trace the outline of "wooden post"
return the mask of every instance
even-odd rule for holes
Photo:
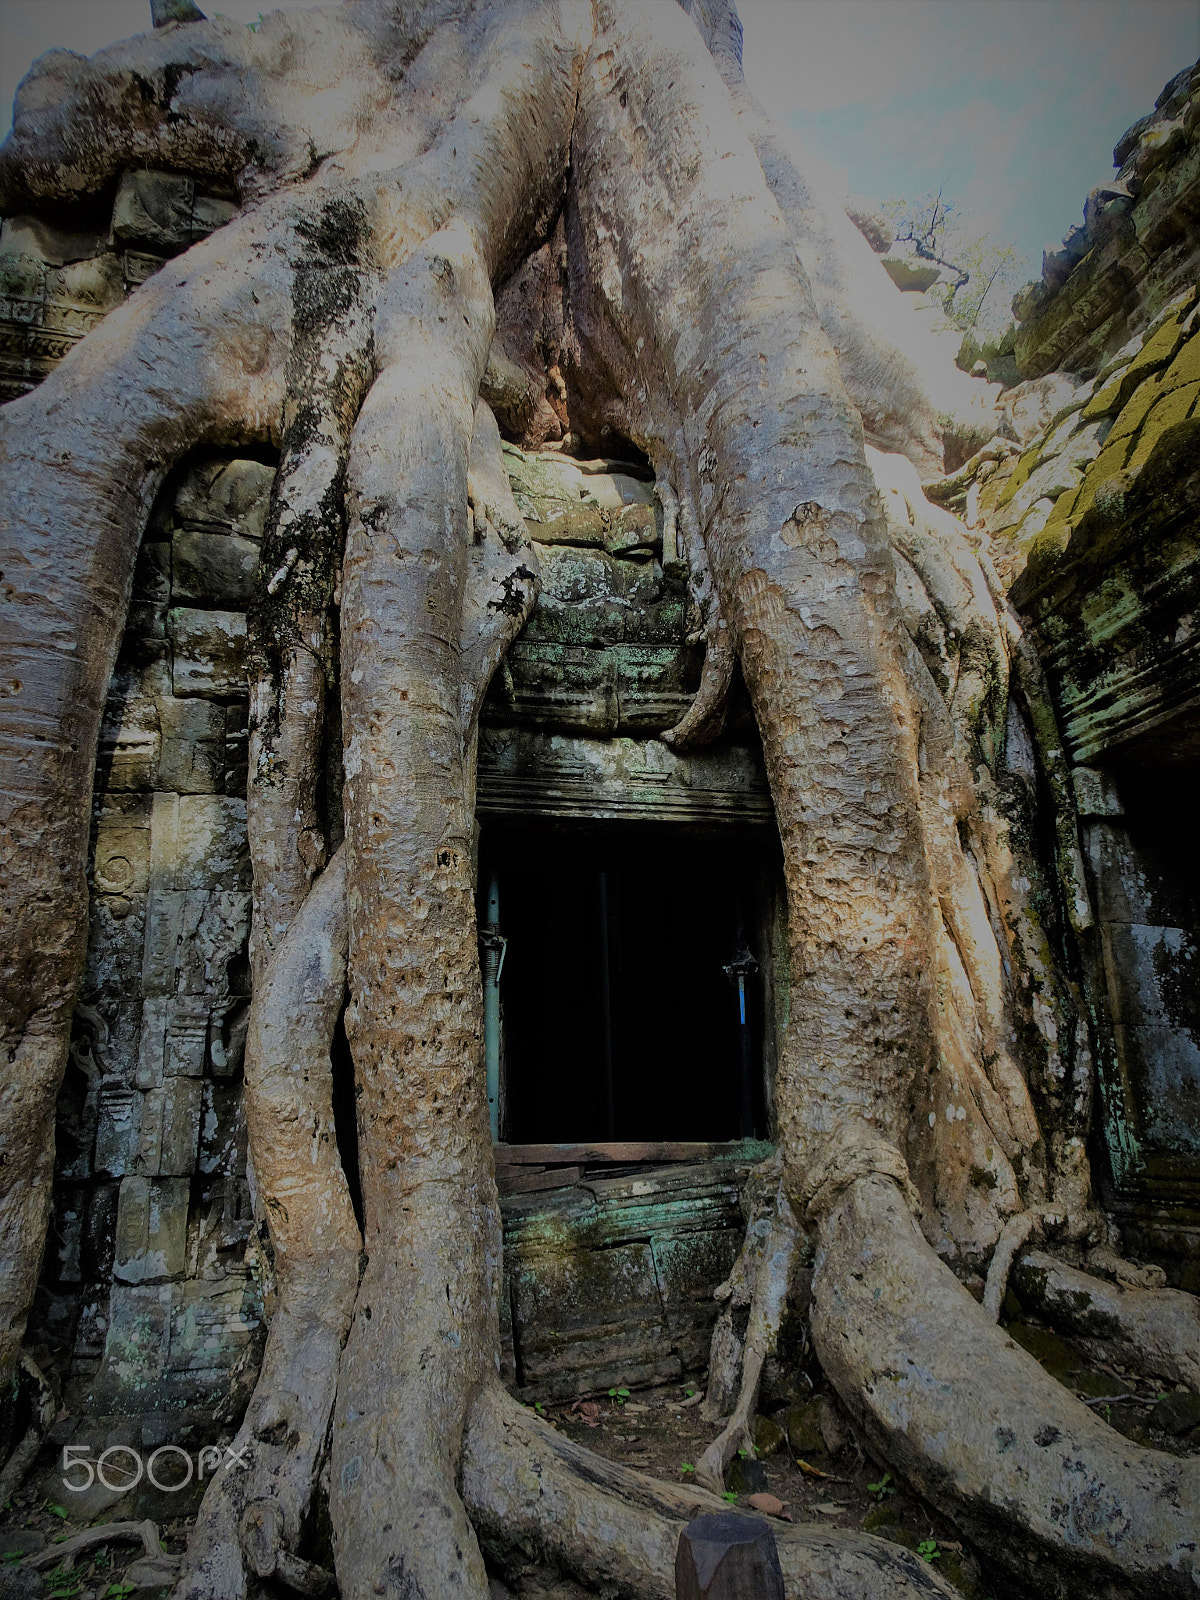
[[[774,1534],[767,1521],[734,1512],[706,1514],[693,1520],[680,1535],[675,1568],[676,1600],[785,1600],[784,1584]]]

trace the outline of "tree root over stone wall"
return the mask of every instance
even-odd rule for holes
[[[601,1464],[522,1417],[496,1390],[500,1225],[486,1110],[471,860],[476,715],[488,678],[528,613],[538,581],[481,394],[493,340],[497,287],[556,237],[562,270],[538,278],[565,368],[547,376],[576,436],[605,451],[626,440],[645,452],[689,551],[712,648],[702,699],[676,740],[713,733],[736,657],[762,737],[781,840],[788,900],[792,1007],[775,1082],[783,1180],[779,1238],[754,1299],[738,1434],[748,1420],[789,1250],[786,1208],[819,1238],[812,1332],[830,1378],[884,1456],[1004,1562],[1080,1579],[1096,1594],[1195,1588],[1196,1468],[1130,1446],[1059,1391],[982,1316],[937,1255],[984,1264],[1010,1216],[1031,1209],[1079,1240],[1096,1228],[1083,1145],[1088,1108],[1085,1018],[1060,958],[1065,925],[1086,923],[1086,901],[1051,910],[1077,856],[1068,783],[1057,783],[1057,860],[1039,859],[1034,790],[1005,757],[1010,728],[1033,725],[1046,762],[1057,740],[1018,626],[961,526],[920,496],[946,408],[913,362],[898,297],[884,327],[857,298],[877,266],[829,216],[741,85],[730,0],[354,1],[245,28],[221,21],[179,23],[81,64],[45,57],[0,156],[0,203],[7,215],[99,193],[129,164],[190,171],[234,184],[252,209],[146,283],[1,420],[6,618],[0,722],[6,939],[0,1005],[5,1044],[2,1356],[15,1361],[44,1238],[55,1098],[86,938],[88,805],[101,707],[125,616],[137,544],[163,476],[195,444],[271,440],[283,447],[255,625],[255,1018],[249,1093],[252,1152],[279,1265],[279,1310],[246,1426],[264,1450],[251,1504],[208,1502],[179,1593],[225,1600],[256,1572],[308,1583],[297,1552],[332,1400],[330,1511],[342,1595],[478,1596],[513,1538],[593,1582],[603,1567],[632,1594],[665,1594],[679,1524],[703,1500]],[[893,1547],[798,1529],[782,1539],[793,1591],[844,1596],[946,1592],[938,1577]],[[328,1043],[340,1000],[341,872],[364,1210],[362,1274],[330,1129]],[[332,865],[311,795],[315,689],[336,671],[344,729],[346,844]],[[515,343],[501,386],[507,416],[545,416],[508,392],[538,368]],[[313,1313],[310,1271],[340,1285]]]

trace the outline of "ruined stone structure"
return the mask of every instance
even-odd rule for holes
[[[9,525],[41,528],[36,468],[80,495],[51,407],[84,408],[115,371],[114,452],[82,424],[104,512],[67,515],[70,531],[130,574],[80,581],[76,634],[112,643],[91,791],[86,964],[62,989],[75,1009],[57,1107],[51,1222],[26,1340],[59,1363],[67,1438],[235,1437],[258,1452],[246,1503],[209,1490],[180,1600],[326,1583],[309,1562],[315,1505],[332,1518],[342,1593],[414,1593],[449,1561],[469,1594],[519,1553],[630,1595],[667,1594],[679,1528],[753,1446],[753,1409],[796,1341],[812,1346],[866,1442],[997,1561],[1066,1595],[1184,1594],[1198,1580],[1196,1463],[1122,1438],[995,1330],[1008,1283],[1100,1352],[1195,1390],[1200,1273],[1200,1049],[1196,1035],[1197,503],[1200,498],[1200,67],[1168,84],[998,347],[963,349],[978,380],[921,374],[899,298],[844,215],[830,213],[746,93],[730,4],[434,7],[351,0],[334,15],[266,21],[258,35],[159,5],[160,30],[96,66],[53,60],[29,80],[0,170],[0,378],[24,485]],[[532,1403],[703,1373],[715,1439],[686,1490],[607,1470],[515,1409],[494,1381]],[[817,1596],[947,1594],[937,1573],[878,1539],[781,1530],[785,1577]],[[71,905],[53,928],[19,890],[29,860],[58,884],[34,805],[10,818],[12,902],[70,969]],[[52,612],[6,684],[18,716],[46,635],[65,658],[52,574],[30,601],[21,550],[3,596]],[[403,103],[395,194],[359,137]],[[380,640],[453,663],[379,682]],[[519,145],[522,191],[511,217],[487,186]],[[265,114],[228,94],[251,70],[280,92]],[[63,707],[61,772],[91,770]],[[96,115],[121,132],[110,152],[74,135]],[[418,1349],[383,1334],[409,1317],[436,1329]],[[57,1015],[32,1037],[54,1084]],[[21,1008],[21,951],[6,967],[10,1012]],[[43,1178],[30,1136],[20,1182]]]

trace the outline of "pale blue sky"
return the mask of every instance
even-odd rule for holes
[[[747,77],[766,106],[794,129],[827,162],[839,187],[874,200],[939,188],[968,208],[977,225],[1025,252],[1031,274],[1040,264],[1040,250],[1080,219],[1085,195],[1111,168],[1111,147],[1127,126],[1150,108],[1166,80],[1200,56],[1200,0],[738,0],[745,28]],[[149,0],[0,0],[0,99],[6,132],[14,88],[35,55],[57,44],[88,53],[148,26]],[[270,7],[269,0],[220,0],[210,8],[249,21]],[[288,8],[315,0],[282,0]]]

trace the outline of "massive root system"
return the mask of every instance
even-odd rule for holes
[[[16,1361],[46,1229],[56,1094],[85,946],[88,807],[100,714],[125,616],[138,540],[166,472],[199,442],[272,441],[281,451],[252,632],[253,999],[246,1086],[252,1155],[279,1282],[264,1364],[242,1431],[256,1446],[251,1478],[210,1488],[179,1593],[228,1600],[260,1576],[320,1588],[296,1553],[327,1448],[338,1585],[345,1596],[486,1595],[485,1556],[501,1568],[512,1544],[627,1594],[668,1595],[677,1530],[703,1500],[598,1463],[519,1412],[498,1387],[499,1214],[486,1106],[471,841],[476,721],[485,686],[536,598],[537,566],[502,467],[497,421],[526,444],[556,425],[541,354],[519,321],[497,321],[503,285],[525,270],[559,332],[569,430],[601,452],[624,440],[646,453],[708,621],[705,678],[676,743],[714,732],[736,661],[762,737],[784,856],[793,1002],[776,1078],[781,1245],[759,1277],[741,1406],[708,1468],[714,1481],[743,1436],[797,1230],[817,1243],[811,1332],[827,1372],[881,1454],[1002,1560],[1101,1592],[1194,1592],[1200,1467],[1132,1448],[1047,1379],[977,1307],[938,1256],[986,1265],[1010,1219],[1050,1240],[1096,1229],[1084,1152],[1089,1084],[1081,1003],[1035,920],[1031,885],[1049,883],[1077,927],[1089,919],[1053,718],[1019,622],[962,525],[924,499],[918,475],[941,472],[940,418],[971,428],[966,378],[932,393],[900,306],[849,223],[823,202],[741,83],[737,16],[728,0],[349,1],[245,29],[225,21],[177,23],[83,63],[53,53],[37,67],[0,160],[2,209],[35,211],[98,192],[128,165],[185,170],[236,186],[244,213],[144,284],[36,391],[4,411],[3,649],[4,969],[3,1361]],[[801,1529],[782,1542],[797,1594],[875,1596],[944,1592],[940,1579],[892,1545]],[[346,984],[358,1107],[364,1226],[355,1220],[332,1133],[329,1045]],[[347,840],[331,862],[315,804],[327,682],[340,684]],[[1013,737],[1032,741],[1059,807],[1054,860],[1032,854],[1034,791],[1005,759]]]

